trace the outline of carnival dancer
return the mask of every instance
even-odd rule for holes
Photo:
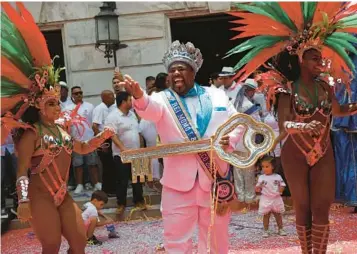
[[[236,113],[235,109],[223,91],[199,86],[194,80],[197,72],[201,67],[203,59],[200,51],[192,43],[182,44],[178,41],[174,41],[164,56],[163,62],[169,74],[168,78],[172,88],[159,93],[155,93],[149,96],[143,92],[138,83],[126,75],[124,84],[127,91],[135,97],[134,106],[139,115],[148,120],[155,122],[162,144],[178,143],[199,138],[209,138],[214,134],[218,127]],[[228,225],[230,218],[230,210],[221,216],[216,216],[214,224],[210,230],[210,195],[212,184],[205,171],[210,169],[204,167],[201,159],[198,155],[180,155],[172,157],[164,158],[165,169],[161,181],[163,186],[162,199],[162,208],[164,231],[164,242],[165,250],[169,253],[192,253],[192,236],[197,223],[199,228],[198,253],[207,252],[207,247],[214,253],[227,253],[229,244],[228,237]],[[226,147],[235,147],[235,142],[242,136],[240,131],[234,137],[225,136],[220,143]],[[215,157],[216,164],[225,174],[230,166],[226,163]],[[185,128],[181,128],[180,122],[176,113],[180,115],[180,120],[184,119]],[[211,238],[206,237],[211,229]],[[207,246],[210,240],[211,245]],[[209,155],[204,153],[204,157]]]
[[[234,182],[235,188],[237,195],[239,201],[249,204],[256,201],[255,187],[255,183],[256,179],[255,176],[256,168],[254,164],[248,168],[243,169],[235,167],[233,167],[234,178]],[[244,113],[249,115],[257,121],[260,122],[261,120],[259,112],[260,108],[259,106],[253,104],[250,100],[250,98],[253,98],[255,91],[258,86],[254,78],[245,80],[237,94],[237,95],[232,101],[238,113]],[[242,142],[239,142],[238,147],[235,149],[240,151],[244,155],[247,151],[244,146]]]
[[[349,33],[357,31],[357,20],[355,14],[357,5],[349,2],[291,2],[287,3],[281,2],[256,2],[253,9],[252,5],[240,4],[236,5],[240,10],[249,12],[237,12],[232,14],[242,19],[234,22],[244,24],[238,30],[243,32],[235,38],[255,36],[234,48],[227,54],[233,54],[244,51],[250,50],[245,57],[236,65],[237,70],[244,66],[237,74],[235,78],[242,81],[268,60],[274,56],[272,63],[263,66],[272,69],[265,73],[260,74],[263,84],[261,89],[267,92],[268,109],[273,105],[278,115],[279,128],[282,134],[288,136],[281,152],[282,163],[292,196],[296,213],[296,227],[303,253],[326,253],[330,229],[329,222],[329,210],[335,194],[335,166],[329,131],[331,115],[336,116],[345,116],[357,113],[357,103],[352,103],[339,106],[331,87],[323,80],[329,72],[338,81],[342,80],[344,84],[349,84],[351,74],[354,70],[354,66],[346,51],[357,53],[351,42],[356,42],[356,38]]]
[[[29,221],[42,246],[42,253],[50,254],[57,253],[60,248],[62,235],[67,239],[70,247],[69,252],[83,254],[86,243],[86,234],[80,210],[68,193],[66,184],[68,177],[72,150],[82,154],[93,151],[100,146],[103,141],[113,135],[113,131],[106,130],[88,142],[79,142],[72,139],[62,128],[55,124],[55,120],[59,117],[61,111],[60,104],[60,86],[57,82],[60,70],[55,70],[48,51],[45,39],[28,11],[22,3],[16,2],[19,13],[9,3],[1,2],[4,13],[1,16],[2,71],[1,76],[1,112],[6,114],[1,119],[2,141],[12,128],[27,129],[15,140],[19,140],[15,145],[18,155],[17,189],[19,203],[18,210],[18,218],[22,221]]]

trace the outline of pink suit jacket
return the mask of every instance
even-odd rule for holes
[[[159,93],[155,93],[149,96],[145,92],[143,97],[133,102],[134,107],[137,113],[144,119],[154,122],[156,126],[162,144],[178,143],[186,141],[175,121],[164,98],[166,95],[162,92]],[[210,191],[211,187],[211,182],[202,168],[194,154],[182,155],[164,158],[164,170],[161,182],[164,186],[178,191],[185,192],[193,188],[198,171],[199,184],[204,191]],[[206,131],[202,139],[207,139],[214,135],[218,127],[228,120],[229,118],[237,112],[234,107],[230,102],[224,91],[207,87],[204,87],[211,97],[212,105],[212,116]],[[217,156],[216,161],[221,169],[226,172],[229,168],[229,164],[221,160]],[[230,138],[230,146],[234,147],[241,137],[241,134],[237,132],[234,138]]]

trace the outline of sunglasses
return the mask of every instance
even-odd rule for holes
[[[73,95],[83,95],[83,92],[81,91],[79,92],[73,93]]]

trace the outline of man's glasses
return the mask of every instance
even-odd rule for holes
[[[81,91],[80,92],[76,92],[72,94],[74,95],[83,95],[83,92]]]

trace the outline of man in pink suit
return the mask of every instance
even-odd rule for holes
[[[175,40],[162,60],[168,72],[171,88],[149,96],[144,93],[139,84],[126,75],[123,84],[128,92],[135,98],[134,105],[136,112],[144,119],[155,122],[162,144],[178,143],[193,140],[210,138],[216,132],[217,128],[229,119],[236,111],[223,90],[199,86],[194,80],[197,72],[201,66],[203,61],[201,53],[190,41],[185,45]],[[206,155],[201,154],[180,155],[172,157],[164,158],[165,169],[161,181],[163,186],[162,199],[162,209],[164,229],[164,245],[167,253],[192,253],[192,236],[197,223],[199,230],[198,253],[207,253],[208,235],[210,223],[210,209],[211,203],[210,194],[213,181],[209,178],[203,162]],[[210,249],[212,253],[228,253],[229,240],[228,235],[228,225],[231,213],[229,212],[223,216],[216,216],[214,225],[211,230]],[[234,147],[243,134],[239,130],[234,137],[224,136],[220,142],[226,148]],[[222,175],[226,175],[229,170],[229,165],[215,156],[215,161]]]

